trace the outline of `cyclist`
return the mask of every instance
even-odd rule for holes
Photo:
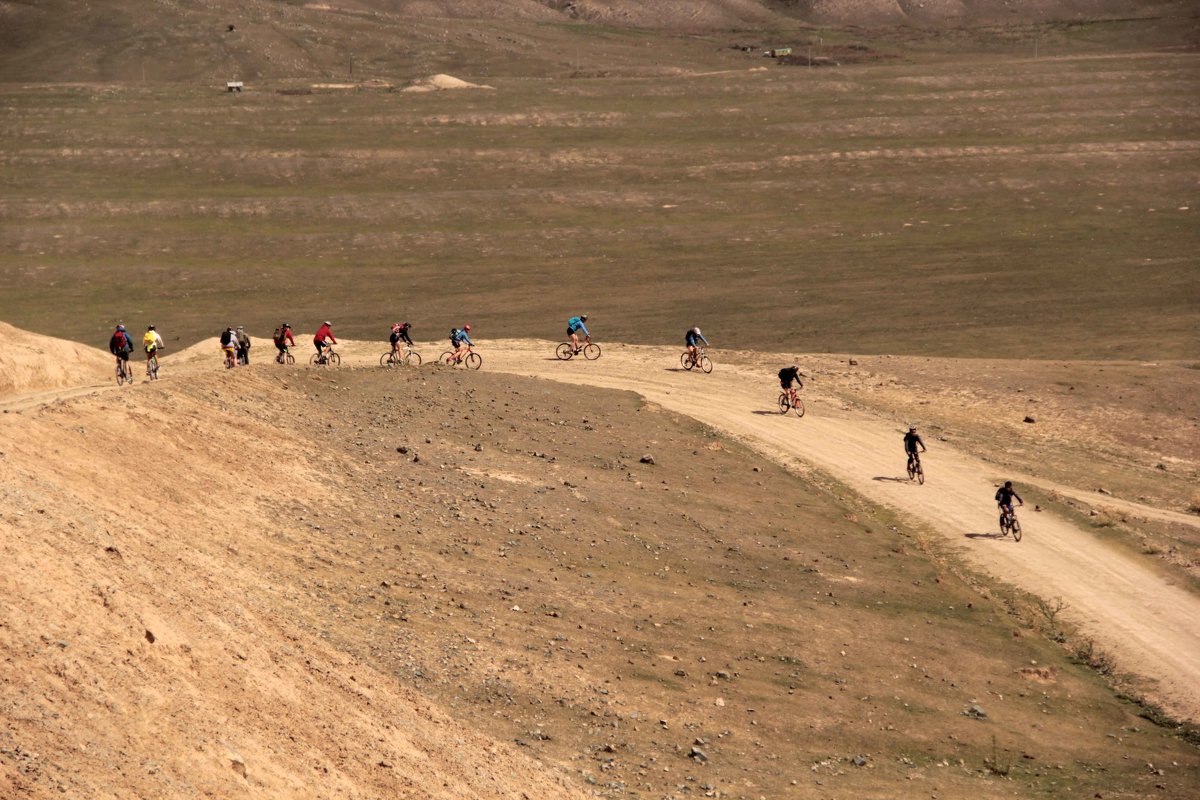
[[[155,325],[149,325],[147,330],[143,338],[143,348],[146,354],[147,374],[150,375],[150,366],[151,360],[155,358],[157,351],[164,348],[164,343],[161,337],[156,330]]]
[[[1013,508],[1012,501],[1014,497],[1019,504],[1023,506],[1023,501],[1014,489],[1011,481],[1006,481],[1004,485],[996,492],[995,499],[1001,511],[1001,516],[1013,514]]]
[[[314,336],[314,345],[317,351],[319,360],[323,363],[324,357],[323,350],[330,347],[333,344],[337,344],[336,338],[332,335],[331,322],[325,321]]]
[[[709,346],[707,340],[703,335],[699,327],[693,327],[687,331],[685,338],[685,343],[688,351],[693,361],[697,360],[698,354],[698,343],[702,340],[705,346]]]
[[[133,344],[129,337],[123,324],[119,324],[115,329],[110,339],[109,347],[111,352],[115,357],[115,364],[118,369],[122,369],[122,362],[125,363],[124,371],[128,372],[128,361],[129,355],[133,348]]]
[[[243,326],[239,325],[236,330],[237,363],[244,365],[249,365],[248,352],[251,346],[251,342],[250,338],[245,332]]]
[[[227,369],[236,366],[235,353],[237,346],[236,334],[231,326],[224,330],[220,337],[220,343],[225,360],[225,365]]]
[[[469,335],[471,328],[470,324],[464,324],[462,329],[452,329],[450,336],[450,342],[454,348],[453,363],[460,363],[473,345]],[[465,351],[463,347],[464,343],[467,346]]]
[[[802,383],[799,379],[800,376],[807,377],[804,373],[800,372],[798,366],[794,364],[780,370],[778,374],[782,390],[787,393],[790,404],[795,405],[798,399],[797,392],[798,388],[802,388]],[[797,387],[792,385],[797,383]]]
[[[923,453],[927,449],[917,431],[916,426],[911,426],[903,438],[904,446],[908,459],[908,468],[911,469],[915,466],[914,462],[918,460],[917,447],[919,445]]]
[[[285,322],[275,330],[273,339],[278,351],[276,358],[277,363],[284,363],[289,345],[294,348],[295,343],[290,325]]]
[[[393,357],[398,360],[402,357],[399,342],[404,341],[410,348],[413,344],[409,334],[411,327],[410,323],[406,321],[402,323],[397,322],[392,325],[389,340],[391,344]]]
[[[578,333],[581,329],[586,339],[590,343],[590,334],[585,324],[589,314],[584,313],[578,316],[572,317],[568,320],[567,333],[571,340],[574,351],[577,355],[580,351],[580,347],[578,337]]]

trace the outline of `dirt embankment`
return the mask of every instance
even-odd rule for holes
[[[0,350],[0,399],[10,399],[14,396],[98,383],[110,377],[113,369],[113,360],[102,351],[72,342],[40,335],[16,328],[4,322],[0,322],[0,337],[6,345]]]

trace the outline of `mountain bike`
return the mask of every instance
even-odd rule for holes
[[[1015,541],[1019,542],[1022,537],[1022,532],[1020,524],[1013,509],[1002,507],[999,520],[1001,533],[1002,537],[1011,533]]]
[[[158,380],[159,364],[156,353],[153,353],[147,361],[147,375],[150,381]]]
[[[295,364],[295,358],[290,351],[290,347],[286,346],[282,352],[278,352],[275,358],[276,363],[290,365]]]
[[[907,472],[909,480],[917,480],[918,484],[923,484],[925,479],[923,469],[919,456],[915,451],[909,454],[907,466]]]
[[[581,354],[588,360],[594,360],[600,357],[601,353],[601,349],[599,345],[592,343],[589,338],[585,344],[577,348],[569,342],[564,342],[558,345],[555,352],[557,357],[561,360],[569,360],[575,356]]]
[[[410,348],[406,347],[402,350],[385,352],[380,358],[380,365],[384,367],[407,366],[420,366],[422,359],[420,354]]]
[[[696,368],[707,374],[712,372],[713,366],[712,362],[706,354],[705,348],[697,347],[694,356],[691,351],[685,351],[681,356],[681,364],[684,369],[689,371]]]
[[[797,417],[803,417],[805,412],[804,402],[798,397],[798,391],[791,391],[785,390],[780,393],[777,403],[781,414],[786,414],[790,411],[794,412]]]
[[[314,353],[310,359],[310,364],[314,366],[339,366],[341,362],[340,355],[333,350],[331,346],[326,346],[320,354]]]
[[[116,377],[118,386],[128,383],[132,384],[134,380],[132,371],[127,360],[118,358],[116,368]]]
[[[439,356],[438,363],[447,366],[453,366],[460,363],[464,365],[467,369],[473,369],[477,370],[481,367],[482,361],[481,356],[469,348],[467,354],[460,359],[456,359],[456,355],[454,351],[445,351]]]

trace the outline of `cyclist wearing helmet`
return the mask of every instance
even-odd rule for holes
[[[389,338],[392,348],[392,354],[398,357],[400,354],[400,349],[399,345],[400,341],[404,341],[410,348],[413,344],[409,334],[411,327],[410,323],[406,322],[396,322],[391,327],[391,332]]]
[[[473,345],[469,335],[471,328],[470,324],[466,324],[460,329],[452,329],[450,340],[454,348],[454,354],[453,359],[454,363],[460,363]],[[463,347],[464,343],[466,346],[465,350]]]
[[[903,438],[904,447],[908,458],[908,467],[911,469],[914,465],[914,461],[917,457],[917,446],[919,445],[922,452],[927,451],[923,441],[917,432],[916,426],[911,426]]]
[[[1011,515],[1013,511],[1012,500],[1015,498],[1021,506],[1023,501],[1014,489],[1011,481],[1006,481],[1003,487],[998,490],[995,495],[995,499],[999,506],[1002,516],[1006,513]]]
[[[285,358],[289,345],[294,347],[295,343],[290,325],[285,322],[275,330],[273,340],[278,352],[275,360],[279,363],[284,363]]]
[[[794,406],[797,401],[797,387],[793,384],[798,384],[801,389],[803,384],[799,379],[800,376],[807,377],[804,373],[800,372],[798,366],[794,364],[780,370],[778,374],[782,390],[788,394],[789,400]]]
[[[156,351],[164,348],[163,340],[156,330],[155,325],[149,325],[143,339],[143,348],[146,354],[147,372],[149,375],[151,359],[155,357]]]
[[[236,360],[237,338],[232,326],[228,326],[222,333],[219,340],[224,357],[224,362],[227,369],[236,367]]]
[[[336,338],[333,335],[331,329],[331,322],[325,321],[315,334],[313,340],[319,359],[324,359],[323,350],[330,347],[331,344],[337,344]]]
[[[685,338],[685,342],[687,349],[693,360],[697,358],[698,354],[697,350],[699,341],[703,341],[705,346],[710,346],[699,327],[693,327],[687,331]]]
[[[251,346],[251,341],[249,336],[244,332],[244,326],[239,325],[236,330],[237,363],[243,365],[249,365],[249,350]]]
[[[109,350],[115,357],[115,363],[118,368],[121,366],[121,362],[128,362],[129,355],[133,348],[132,342],[123,324],[119,324],[115,329],[110,339]]]
[[[578,337],[578,333],[581,329],[587,341],[590,342],[590,334],[585,324],[589,314],[584,313],[578,316],[572,317],[568,320],[567,333],[571,340],[574,350],[576,354],[580,352],[580,347]]]

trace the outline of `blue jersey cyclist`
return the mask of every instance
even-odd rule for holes
[[[698,355],[697,350],[699,342],[703,341],[705,346],[710,346],[706,339],[703,335],[699,327],[693,327],[687,331],[685,338],[685,344],[690,355],[694,360]]]
[[[473,345],[469,335],[471,328],[470,324],[466,324],[460,329],[456,328],[451,330],[450,339],[451,344],[454,348],[453,363],[459,363]],[[466,349],[462,346],[466,344]]]
[[[575,352],[578,353],[580,349],[578,337],[578,332],[582,331],[586,339],[590,342],[590,334],[585,324],[588,317],[587,313],[572,317],[568,320],[567,327],[567,334],[570,338]]]

